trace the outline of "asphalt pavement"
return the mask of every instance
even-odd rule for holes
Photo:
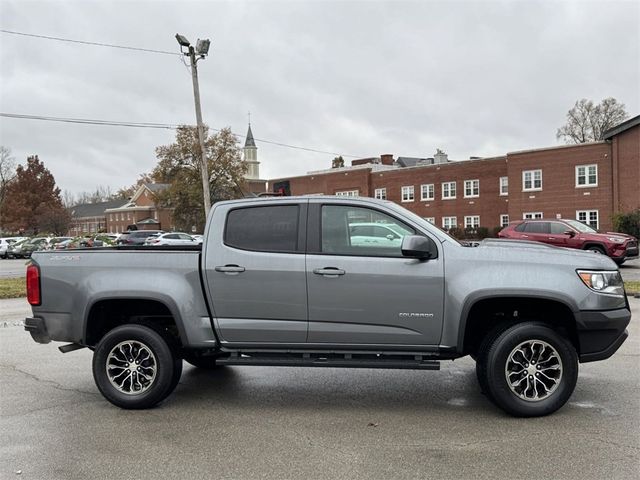
[[[26,276],[26,264],[28,260],[22,259],[0,259],[0,278],[9,278],[22,277]]]
[[[513,419],[491,405],[479,391],[471,358],[444,363],[441,372],[269,367],[225,367],[210,373],[186,365],[176,392],[155,410],[125,411],[112,406],[99,395],[91,376],[91,352],[86,349],[62,355],[55,344],[38,345],[8,316],[7,328],[0,328],[0,479],[110,479],[114,478],[247,479],[409,478],[470,479],[636,479],[640,468],[640,326],[640,299],[630,299],[633,313],[629,339],[613,357],[606,361],[581,365],[577,388],[568,404],[552,416],[534,419]]]

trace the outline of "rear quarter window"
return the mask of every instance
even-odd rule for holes
[[[280,205],[276,206],[250,207],[234,209],[229,212],[227,218],[224,237],[224,243],[228,246],[245,250],[272,252],[296,252],[298,248],[298,231],[299,207],[295,205]]]

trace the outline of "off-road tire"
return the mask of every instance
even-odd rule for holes
[[[162,335],[147,326],[135,324],[127,324],[115,328],[107,333],[100,341],[95,350],[92,363],[95,383],[102,394],[109,402],[121,408],[128,409],[143,409],[153,407],[166,398],[174,389],[180,379],[181,362],[179,366],[170,347]],[[112,377],[120,370],[114,369],[110,370],[112,376],[110,380],[107,368],[107,363],[110,359],[110,365],[114,365],[114,355],[118,354],[118,346],[127,351],[127,342],[144,349],[152,354],[153,361],[146,368],[153,373],[153,379],[144,387],[144,391],[137,393],[132,388],[131,381],[122,383],[119,388],[115,385],[127,376],[126,366],[128,361],[122,362],[123,367],[118,367],[124,372],[120,379]]]
[[[520,417],[532,417],[548,415],[558,410],[567,402],[574,390],[578,374],[578,358],[574,346],[565,338],[549,326],[541,322],[525,322],[495,330],[484,340],[479,353],[479,361],[477,365],[477,374],[480,386],[494,404],[509,414]],[[540,387],[541,398],[531,399],[523,399],[514,391],[507,378],[508,359],[518,347],[529,342],[540,342],[547,345],[556,354],[554,360],[560,364],[561,375],[548,394]],[[533,380],[532,384],[538,385],[540,383]]]

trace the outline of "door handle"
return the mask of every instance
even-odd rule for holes
[[[245,271],[245,267],[229,264],[230,265],[220,266],[216,266],[214,271],[221,272],[228,274],[237,274]]]
[[[334,277],[335,276],[345,275],[345,270],[336,268],[337,267],[324,267],[326,268],[322,268],[314,269],[313,272],[315,274],[326,276]]]
[[[527,235],[523,235],[520,237],[525,238],[529,238],[529,236]]]

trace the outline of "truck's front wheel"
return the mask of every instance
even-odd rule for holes
[[[176,361],[170,348],[164,338],[151,328],[141,325],[130,324],[117,327],[106,334],[100,341],[95,350],[93,360],[93,374],[97,387],[106,399],[114,405],[127,409],[140,409],[153,407],[169,395],[176,385]]]
[[[564,405],[572,394],[576,384],[578,372],[578,358],[573,345],[553,329],[542,323],[534,322],[525,322],[506,328],[501,332],[490,335],[478,355],[477,372],[482,388],[486,390],[489,398],[498,406],[512,415],[524,417],[543,416],[554,412]]]

